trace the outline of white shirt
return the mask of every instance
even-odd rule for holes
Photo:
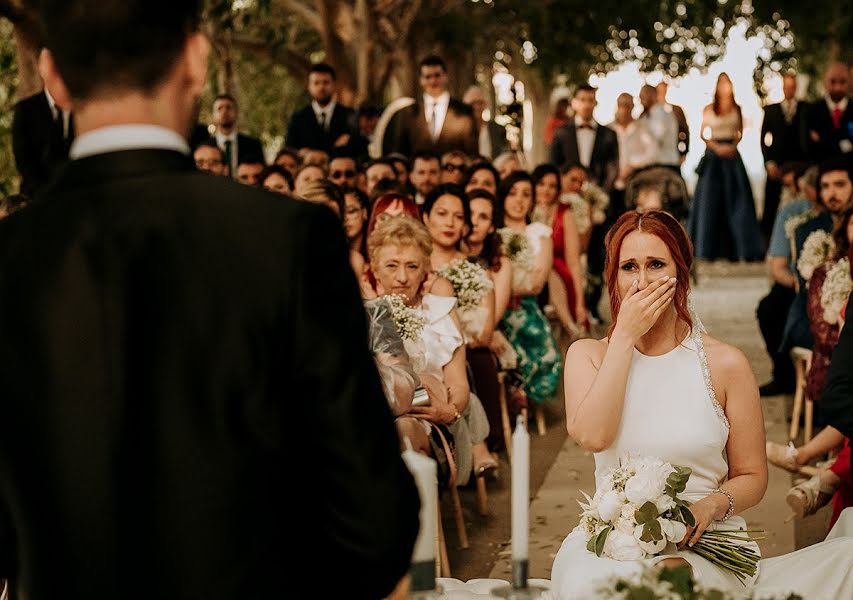
[[[643,121],[634,120],[625,127],[615,121],[608,126],[616,132],[618,140],[620,173],[628,167],[640,168],[653,163],[657,154],[657,142]],[[618,189],[624,189],[624,182],[619,178],[615,183]]]
[[[582,165],[587,168],[590,166],[598,124],[592,118],[589,122],[585,122],[580,116],[575,116],[575,125],[579,159]]]
[[[238,161],[238,133],[236,129],[230,134],[226,135],[218,131],[215,134],[215,139],[218,146],[222,152],[224,158],[226,154],[226,142],[231,141],[231,150],[229,172],[231,174],[232,178],[236,176]]]
[[[435,112],[435,127],[434,131],[429,131],[434,141],[439,138],[448,111],[450,99],[450,93],[446,91],[436,98],[426,94],[423,95],[423,99],[425,114],[425,118],[429,130],[431,123],[434,109]]]
[[[649,131],[656,141],[657,152],[652,162],[657,164],[668,165],[680,165],[680,155],[678,148],[679,131],[677,118],[669,105],[656,104],[647,111],[646,124]]]
[[[489,158],[493,158],[493,150],[489,128],[489,124],[487,122],[483,122],[480,129],[478,141],[478,151],[480,155]]]
[[[831,116],[835,110],[839,109],[842,115],[846,111],[848,103],[848,97],[841,98],[843,99],[837,103],[833,102],[828,95],[825,99]]]
[[[44,93],[48,102],[54,121],[56,120],[60,112],[60,110],[51,94],[45,86]],[[61,111],[63,118],[63,139],[68,137],[70,122],[70,113],[66,111]]]
[[[72,144],[69,154],[71,161],[94,155],[118,151],[142,149],[163,149],[176,151],[189,155],[190,149],[186,140],[175,131],[161,126],[146,124],[126,124],[100,128],[83,134],[77,137]]]
[[[336,106],[336,100],[332,99],[325,107],[319,105],[316,100],[312,101],[311,105],[318,123],[323,122],[325,131],[328,132],[331,119]],[[323,119],[321,119],[321,115],[323,115]]]

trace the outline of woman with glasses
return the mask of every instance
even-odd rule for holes
[[[460,151],[454,150],[443,154],[441,158],[441,176],[440,174],[441,183],[458,185],[462,184],[469,161],[467,155]]]

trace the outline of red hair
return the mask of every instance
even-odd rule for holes
[[[370,216],[365,237],[369,237],[375,228],[377,219],[384,212],[396,201],[402,202],[404,214],[420,221],[420,211],[414,200],[408,195],[395,192],[389,192],[378,197],[373,205]]]
[[[676,278],[678,282],[673,300],[678,317],[692,328],[693,324],[687,302],[690,279],[690,272],[693,261],[693,247],[684,228],[671,214],[663,211],[651,210],[641,214],[633,211],[623,214],[608,232],[605,239],[606,252],[605,279],[608,289],[613,323],[610,330],[611,335],[616,323],[621,303],[617,282],[619,269],[619,257],[624,240],[630,234],[637,231],[657,236],[666,245],[676,266]]]

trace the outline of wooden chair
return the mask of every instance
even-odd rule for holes
[[[811,440],[813,433],[813,402],[806,396],[806,378],[812,362],[812,351],[802,347],[795,347],[790,351],[795,370],[795,390],[791,425],[789,433],[789,440],[794,441],[798,438],[801,414],[805,411],[804,441],[807,442]]]
[[[512,429],[507,400],[506,387],[506,373],[502,371],[498,373],[499,393],[502,427],[505,446],[510,465],[512,462]]]
[[[544,407],[540,405],[534,405],[534,413],[537,427],[537,431],[539,436],[545,436],[547,432],[547,428],[545,422]]]

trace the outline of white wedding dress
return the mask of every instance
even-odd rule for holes
[[[594,455],[597,482],[606,469],[619,464],[620,457],[627,453],[657,457],[676,465],[689,467],[693,470],[685,491],[688,500],[697,501],[725,482],[728,471],[725,451],[729,430],[728,420],[716,399],[710,378],[701,334],[696,332],[668,354],[647,357],[635,349],[627,385],[622,420],[616,439],[610,448]],[[607,557],[599,557],[587,550],[584,532],[578,527],[568,535],[555,559],[552,570],[552,593],[555,600],[594,598],[603,581],[613,576],[630,576],[667,557],[680,557],[689,562],[695,577],[702,585],[736,593],[748,590],[763,593],[795,591],[806,598],[853,598],[853,519],[853,508],[843,513],[826,542],[784,556],[760,561],[757,576],[744,587],[731,573],[718,567],[691,551],[680,551],[671,545],[665,549],[663,555],[640,561],[617,561]],[[744,518],[736,516],[713,526],[718,528],[746,528]]]

